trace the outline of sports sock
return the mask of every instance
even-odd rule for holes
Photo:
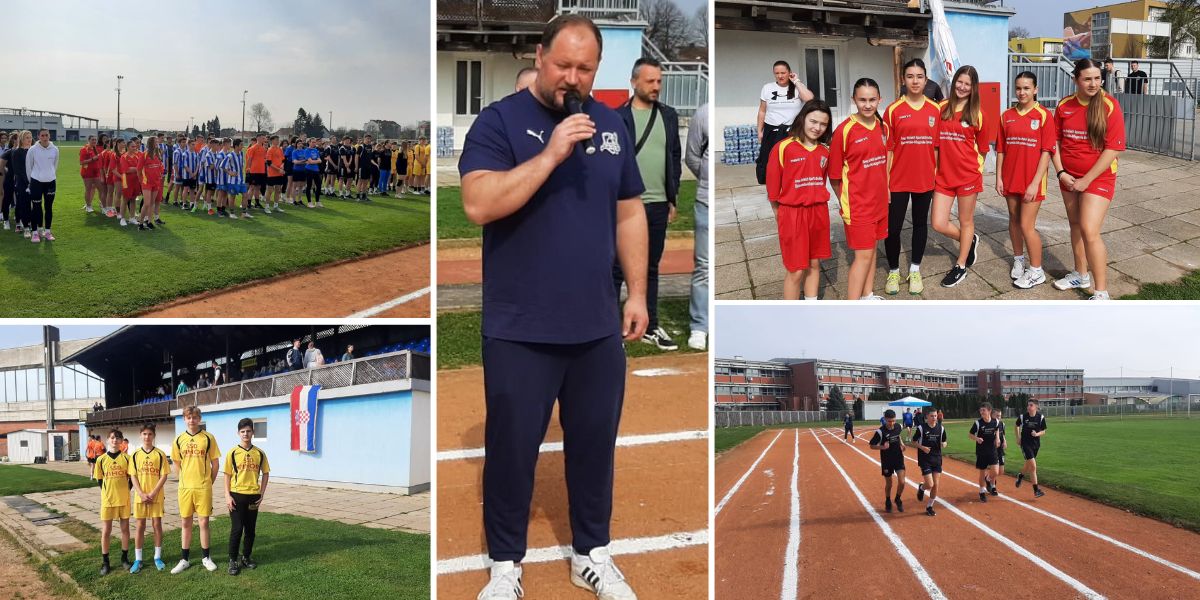
[[[918,273],[920,270],[920,265],[918,264],[910,264],[910,273]]]
[[[204,558],[209,558],[210,556],[210,549],[208,548],[202,548]]]
[[[128,559],[128,550],[123,548],[122,553],[122,562],[125,563],[129,562]]]
[[[161,559],[162,553],[162,549],[160,546],[156,546],[154,550],[154,558],[157,560]]]
[[[142,554],[142,548],[135,548],[135,560],[137,561],[141,561],[143,557]]]
[[[102,562],[105,566],[109,564],[109,554],[105,553],[102,553]]]
[[[181,550],[181,559],[185,561],[189,559],[190,553],[190,549],[186,548],[185,548]]]

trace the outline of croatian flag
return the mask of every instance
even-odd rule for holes
[[[320,385],[296,386],[291,395],[291,450],[310,453],[316,453],[316,433],[317,401]]]

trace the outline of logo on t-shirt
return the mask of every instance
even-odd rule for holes
[[[606,151],[613,155],[619,155],[621,150],[616,132],[601,132],[602,142],[600,148],[601,151]]]
[[[1036,119],[1032,119],[1030,122],[1030,126],[1032,130],[1037,130],[1039,126],[1040,122],[1040,120]]]
[[[935,126],[935,117],[931,116],[928,119],[929,127],[931,127],[931,128]]]
[[[820,159],[820,166],[823,170],[826,167],[827,163],[827,157],[823,156]]]
[[[531,129],[527,129],[526,132],[528,135],[537,139],[543,144],[545,143],[543,139],[544,130],[539,131],[535,133]]]

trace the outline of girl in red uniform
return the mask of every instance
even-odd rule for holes
[[[811,100],[804,105],[789,129],[787,137],[772,148],[766,165],[767,193],[776,217],[782,258],[787,274],[784,281],[784,300],[798,300],[803,289],[805,300],[816,300],[819,286],[819,260],[831,257],[827,178],[829,150],[823,144],[828,143],[832,115],[828,105],[818,100]]]
[[[106,185],[105,190],[105,203],[106,215],[111,218],[116,216],[116,208],[121,192],[121,181],[120,160],[125,148],[125,141],[119,138],[109,143],[106,139],[105,144],[106,149],[105,154],[104,169]]]
[[[121,218],[120,225],[125,227],[128,222],[133,222],[136,214],[136,198],[142,193],[139,169],[141,161],[141,154],[138,150],[138,145],[135,140],[125,144],[126,151],[121,156],[119,161],[120,167],[122,196],[117,207]]]
[[[89,213],[93,212],[93,197],[96,193],[99,186],[100,158],[100,152],[96,144],[96,136],[88,136],[86,145],[81,148],[79,154],[80,170],[85,189],[85,211]]]
[[[1027,289],[1046,281],[1042,265],[1042,246],[1040,237],[1035,227],[1040,204],[1045,198],[1047,168],[1054,152],[1057,139],[1051,114],[1036,101],[1037,81],[1033,73],[1026,71],[1018,74],[1014,82],[1014,90],[1019,103],[1002,114],[997,143],[997,164],[996,191],[1006,198],[1010,218],[1009,233],[1014,253],[1013,266],[1010,272],[1015,287]],[[1028,258],[1024,257],[1023,249],[1028,249]]]
[[[830,145],[829,176],[834,191],[839,200],[840,213],[844,223],[847,241],[854,254],[848,277],[847,299],[882,300],[872,293],[873,282],[872,272],[876,259],[876,243],[887,238],[887,211],[888,197],[887,174],[887,127],[877,115],[880,92],[877,82],[868,78],[860,78],[853,87],[853,99],[858,112],[839,124],[833,133]]]
[[[143,186],[144,194],[144,200],[138,220],[138,230],[155,229],[152,220],[158,205],[162,201],[163,189],[163,175],[165,168],[161,158],[161,150],[159,146],[157,137],[151,136],[146,143],[147,151],[139,163],[138,174]]]
[[[912,59],[905,64],[903,70],[905,95],[888,106],[882,117],[888,129],[888,162],[890,201],[888,208],[888,238],[884,241],[889,270],[885,286],[886,294],[893,295],[898,294],[901,278],[899,268],[901,245],[901,234],[910,199],[912,203],[912,224],[909,271],[905,278],[908,282],[910,294],[917,295],[923,292],[920,265],[927,242],[929,210],[933,193],[936,155],[934,145],[934,136],[940,112],[938,104],[926,98],[923,94],[927,79],[925,64],[919,59]]]
[[[1101,64],[1090,59],[1080,59],[1074,63],[1073,73],[1077,89],[1075,94],[1062,100],[1055,112],[1055,124],[1058,131],[1058,151],[1053,158],[1068,217],[1075,268],[1063,278],[1056,281],[1055,287],[1062,290],[1093,287],[1092,300],[1108,300],[1106,269],[1107,254],[1100,232],[1115,191],[1118,154],[1125,149],[1125,129],[1122,111],[1116,99],[1102,90]],[[1090,264],[1092,277],[1087,276]]]
[[[983,119],[978,89],[978,74],[975,68],[965,64],[957,70],[954,76],[950,97],[943,104],[935,140],[938,158],[932,216],[934,230],[961,244],[956,261],[940,284],[945,287],[953,287],[967,277],[966,269],[975,263],[978,240],[973,219],[977,195],[983,188],[983,157],[977,141],[983,127]],[[950,212],[956,197],[958,201],[958,225],[950,224]]]

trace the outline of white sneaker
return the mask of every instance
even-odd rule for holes
[[[10,230],[10,222],[8,221],[4,221],[3,224],[3,230]]]
[[[693,349],[702,351],[706,349],[707,339],[707,333],[703,331],[692,331],[688,339],[688,346]]]
[[[1091,287],[1091,281],[1090,274],[1081,275],[1075,271],[1071,271],[1064,277],[1054,282],[1054,287],[1060,290],[1077,289],[1083,289]]]
[[[599,600],[636,600],[637,596],[625,580],[624,576],[612,560],[606,546],[593,549],[588,555],[580,555],[572,551],[571,562],[571,582],[578,587],[591,591],[596,594]]]
[[[881,301],[885,299],[881,296],[876,295],[872,293],[866,296],[860,297],[859,301]]]
[[[477,600],[513,600],[523,597],[522,576],[522,567],[510,561],[501,561],[493,564],[490,570],[490,580],[477,597]]]
[[[1021,257],[1014,257],[1013,265],[1010,271],[1010,277],[1015,280],[1021,277],[1026,270],[1028,259],[1023,256]]]
[[[127,226],[127,222],[125,218],[123,216],[119,222],[120,226],[124,227]]]
[[[1106,291],[1098,291],[1090,297],[1089,300],[1102,301],[1106,301],[1111,300],[1109,293]]]
[[[1045,273],[1043,269],[1030,267],[1024,271],[1020,277],[1012,284],[1019,289],[1029,289],[1046,281]]]
[[[185,559],[181,559],[173,569],[169,572],[172,574],[177,574],[182,572],[190,567],[190,562]]]
[[[208,571],[212,572],[216,570],[217,566],[213,560],[209,557],[204,557],[202,560],[202,564]]]
[[[93,213],[94,211],[94,209],[90,206],[85,206],[85,209],[84,209],[86,213]]]

